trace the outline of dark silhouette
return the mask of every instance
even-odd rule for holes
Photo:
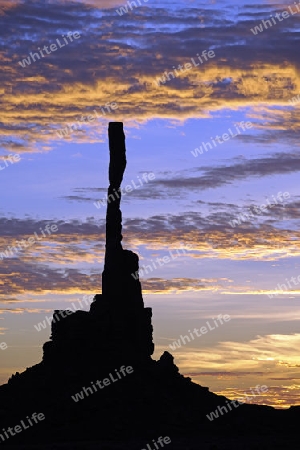
[[[144,307],[140,282],[138,278],[130,275],[138,271],[138,255],[122,248],[122,216],[120,208],[121,196],[120,188],[126,165],[125,137],[122,122],[109,123],[109,142],[110,152],[109,181],[106,223],[106,240],[105,263],[102,279],[102,294],[97,294],[91,306],[89,313],[78,311],[67,317],[62,321],[55,321],[52,325],[52,341],[44,344],[44,362],[53,364],[59,356],[62,360],[62,364],[68,363],[76,367],[79,359],[87,365],[95,364],[95,351],[101,358],[101,365],[117,368],[118,364],[130,363],[136,367],[142,363],[150,363],[154,348],[152,337],[153,328],[151,323],[152,309]],[[95,349],[91,354],[88,349]],[[96,366],[99,366],[98,356]]]
[[[120,208],[121,194],[119,190],[126,165],[125,137],[122,123],[109,123],[110,158],[108,198],[106,222],[106,243],[105,264],[102,276],[102,294],[96,294],[89,312],[79,311],[64,311],[65,318],[61,318],[60,311],[55,311],[50,341],[43,345],[43,361],[22,373],[13,375],[7,384],[0,387],[0,444],[20,448],[21,444],[38,444],[40,448],[77,448],[88,449],[99,448],[100,443],[105,443],[107,449],[122,448],[139,449],[146,448],[155,450],[154,442],[158,442],[158,436],[168,436],[171,440],[167,448],[185,449],[234,448],[273,448],[272,439],[276,442],[277,448],[293,448],[296,437],[299,408],[294,406],[287,411],[278,411],[271,407],[246,404],[229,408],[229,400],[209,392],[208,388],[196,384],[180,374],[171,354],[165,351],[157,362],[151,358],[154,350],[151,308],[145,308],[139,278],[131,275],[138,272],[138,255],[122,248],[122,217]],[[22,420],[33,424],[13,434],[7,429],[19,424]],[[206,416],[219,407],[219,418],[210,421]],[[33,422],[31,415],[36,412],[45,416],[44,420]]]

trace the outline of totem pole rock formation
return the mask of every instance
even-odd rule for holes
[[[136,364],[150,362],[154,349],[152,334],[153,330],[151,321],[152,309],[144,307],[140,282],[138,276],[138,255],[122,248],[122,216],[120,208],[121,198],[121,192],[120,188],[126,166],[126,158],[125,137],[123,129],[123,123],[114,122],[109,124],[109,149],[110,153],[109,176],[109,184],[107,200],[105,265],[102,277],[102,293],[95,296],[89,312],[77,311],[59,321],[60,311],[55,311],[52,327],[52,334],[51,341],[44,344],[44,363],[51,362],[59,357],[62,362],[75,365],[79,354],[81,359],[88,364],[95,357],[95,353],[101,352],[102,363],[110,365],[118,361]],[[90,342],[88,351],[86,342]]]
[[[119,122],[109,123],[109,149],[110,153],[109,176],[109,185],[107,199],[105,264],[102,276],[102,296],[98,296],[91,310],[102,309],[105,304],[105,309],[110,308],[112,315],[112,324],[116,345],[123,342],[122,346],[126,346],[126,353],[133,361],[146,360],[153,354],[154,346],[152,339],[152,333],[153,329],[151,324],[152,310],[144,307],[140,282],[138,278],[138,255],[122,248],[122,214],[120,209],[121,197],[121,192],[120,188],[126,166],[126,158],[125,137],[123,129],[123,123]]]

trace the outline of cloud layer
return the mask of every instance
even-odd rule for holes
[[[229,18],[227,9],[201,5],[200,13],[197,0],[193,5],[148,4],[134,9],[123,17],[117,15],[114,3],[100,2],[91,6],[89,2],[63,2],[46,0],[42,2],[28,1],[14,4],[0,16],[1,27],[4,31],[1,39],[5,46],[0,56],[2,64],[2,144],[7,150],[26,151],[48,150],[57,138],[56,131],[86,115],[110,102],[118,102],[118,109],[104,118],[145,121],[154,117],[181,119],[208,117],[211,112],[223,109],[254,108],[253,116],[268,119],[262,123],[256,119],[256,126],[266,132],[266,139],[272,139],[269,130],[275,126],[268,116],[274,106],[278,118],[293,126],[293,138],[297,138],[299,126],[299,106],[291,109],[288,100],[300,92],[299,65],[299,53],[293,44],[300,18],[296,15],[276,27],[276,33],[271,29],[255,37],[250,30],[260,19],[269,16],[271,7],[246,6]],[[189,62],[204,50],[213,49],[216,56],[201,66],[188,71],[158,87],[154,81],[165,72]],[[22,68],[18,62],[60,38],[69,31],[81,32],[81,38]],[[104,125],[100,119],[72,135],[72,141],[93,142],[103,136]],[[277,134],[286,137],[291,134],[277,124]],[[231,42],[234,34],[236,43]]]

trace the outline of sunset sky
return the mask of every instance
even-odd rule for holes
[[[103,269],[106,207],[100,202],[107,195],[109,158],[107,132],[108,121],[123,121],[126,136],[127,164],[123,185],[134,187],[122,199],[123,227],[123,246],[140,254],[140,268],[151,266],[141,277],[145,305],[152,307],[156,359],[166,350],[172,353],[181,372],[212,391],[233,398],[240,397],[258,384],[268,386],[268,392],[254,398],[253,402],[282,407],[300,403],[300,243],[299,239],[300,207],[299,178],[300,164],[300,55],[299,51],[300,3],[264,1],[136,0],[136,6],[115,0],[36,0],[22,1],[0,0],[1,68],[0,176],[2,197],[0,213],[0,343],[6,343],[8,348],[0,349],[0,383],[5,383],[12,374],[41,361],[43,343],[50,338],[50,326],[38,332],[34,327],[57,309],[64,309],[88,295],[101,292],[101,273]],[[169,346],[182,335],[213,321],[220,314],[231,316],[229,321],[173,351]],[[17,252],[12,249],[19,241],[31,239],[31,244]],[[158,266],[155,259],[170,256],[170,252],[178,257]],[[141,177],[151,173],[152,177],[146,184]]]

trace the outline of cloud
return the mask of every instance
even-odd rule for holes
[[[248,178],[253,178],[277,175],[280,174],[287,174],[300,171],[300,156],[299,152],[292,152],[288,153],[283,152],[276,153],[268,157],[247,159],[240,162],[216,166],[218,167],[208,167],[204,168],[200,167],[194,169],[194,172],[201,172],[200,176],[190,177],[191,176],[157,180],[152,181],[154,185],[158,185],[162,188],[175,189],[192,189],[196,190],[214,188],[224,185],[232,184],[236,181],[246,180]]]
[[[79,4],[80,3],[87,4],[87,5],[91,5],[96,8],[101,9],[111,9],[117,6],[123,5],[125,2],[121,0],[77,0]]]
[[[300,341],[300,334],[275,334],[259,336],[244,342],[230,341],[220,342],[214,346],[197,348],[197,351],[186,347],[176,350],[176,363],[184,374],[189,375],[197,382],[203,385],[202,378],[207,377],[206,382],[215,385],[214,392],[232,399],[242,397],[246,394],[251,396],[250,388],[257,384],[258,376],[260,385],[267,385],[269,392],[253,397],[253,403],[266,404],[277,407],[286,407],[290,405],[299,403],[300,384],[293,384],[294,378],[299,379],[298,353],[297,349]],[[277,374],[279,378],[286,375],[286,386],[274,386]],[[237,388],[235,380],[240,374],[245,380],[243,389]],[[218,380],[218,385],[213,381]],[[224,388],[220,389],[221,384]]]
[[[11,309],[7,308],[0,308],[0,314],[6,313],[17,314],[23,314],[24,312],[31,313],[52,312],[52,309],[30,308],[15,308]],[[2,333],[0,333],[0,334],[4,334]]]
[[[128,202],[132,199],[155,200],[166,200],[170,198],[179,199],[185,198],[188,193],[193,192],[197,193],[202,190],[217,188],[228,185],[232,185],[236,182],[245,181],[251,179],[281,175],[292,174],[300,171],[300,153],[296,151],[292,152],[278,152],[259,158],[244,158],[241,160],[234,159],[216,166],[204,166],[197,167],[187,170],[178,171],[175,176],[169,174],[157,173],[155,179],[148,183],[141,186],[122,196],[122,201]],[[107,192],[106,188],[81,188],[79,187],[72,190],[77,195],[70,195],[62,197],[70,201],[97,202],[104,202],[104,207],[106,206]],[[222,223],[228,225],[230,220],[234,218],[233,213],[239,213],[237,205],[218,202],[205,202],[199,201],[196,203],[209,205],[217,213],[214,219],[218,224],[224,218],[224,214],[218,214],[220,208],[226,208],[231,214]],[[298,218],[299,214],[298,211],[299,201],[286,205],[286,199],[284,202],[284,212],[282,206],[277,198],[279,205],[272,208],[267,209],[266,215],[278,217],[283,214],[290,214],[290,218]],[[101,197],[97,193],[104,193]]]
[[[210,116],[212,112],[228,108],[235,110],[249,107],[249,115],[252,108],[261,106],[283,108],[281,115],[284,120],[291,121],[291,110],[288,100],[300,92],[299,55],[294,45],[294,35],[300,22],[298,16],[278,26],[274,32],[253,36],[250,30],[265,11],[255,12],[255,8],[242,7],[239,14],[228,20],[226,7],[215,8],[201,4],[201,13],[195,8],[200,2],[190,5],[159,3],[136,8],[124,17],[119,17],[114,8],[120,2],[64,2],[45,0],[41,3],[32,1],[16,4],[0,16],[0,25],[4,31],[1,42],[6,44],[0,56],[1,63],[2,95],[1,143],[5,149],[21,152],[48,151],[59,140],[56,131],[78,120],[81,116],[90,114],[95,108],[99,113],[106,102],[117,102],[118,109],[72,134],[69,139],[78,142],[99,142],[106,133],[106,119],[144,122],[155,117],[183,120]],[[180,64],[185,64],[205,49],[213,49],[216,56],[200,68],[196,67],[158,87],[155,83],[156,78]],[[70,31],[81,31],[81,38],[22,68],[18,62],[47,45],[55,42],[64,33]],[[299,114],[293,114],[293,143],[298,139]],[[265,114],[264,132],[272,129],[272,119]],[[261,123],[257,119],[255,126],[260,127]],[[147,34],[143,28],[147,21]],[[16,30],[15,23],[20,24]]]
[[[161,276],[160,268],[154,268],[153,258],[166,256],[169,251],[186,250],[181,258],[194,265],[198,259],[209,259],[213,258],[235,260],[258,260],[271,261],[292,256],[300,255],[299,232],[286,229],[277,229],[271,226],[254,226],[250,224],[248,228],[239,230],[230,228],[201,216],[197,213],[189,213],[182,215],[151,215],[147,220],[140,218],[126,219],[123,224],[124,248],[131,248],[140,255],[140,266],[144,291],[150,293],[163,293],[191,291],[217,291],[223,295],[261,295],[272,294],[276,286],[250,286],[241,284],[232,286],[221,279],[195,279],[187,277],[168,279]],[[42,220],[10,218],[0,218],[0,248],[2,271],[2,282],[0,286],[0,293],[7,301],[16,295],[24,292],[55,293],[70,293],[100,290],[100,275],[104,264],[105,222],[91,218],[83,222],[76,220]],[[36,235],[41,239],[11,255],[8,249],[16,247],[18,243]],[[47,224],[57,224],[57,232],[42,237],[41,230],[45,230]],[[289,296],[300,295],[296,288],[287,292]],[[143,266],[151,265],[147,272]],[[5,252],[9,252],[8,257],[3,256]]]
[[[232,399],[245,398],[245,402],[248,403],[262,404],[272,406],[278,408],[287,408],[291,405],[298,405],[299,403],[300,386],[297,384],[291,384],[276,386],[267,386],[268,391],[264,393],[260,393],[258,396],[256,391],[254,391],[254,396],[251,392],[251,388],[244,390],[237,388],[231,388],[225,389],[221,391],[215,392],[219,395],[223,395],[227,397]],[[251,398],[247,401],[246,397]],[[292,379],[285,381],[293,381]]]
[[[236,370],[237,366],[239,372],[247,372],[255,369],[260,369],[268,367],[275,371],[284,363],[293,364],[298,363],[297,346],[300,340],[300,334],[284,334],[257,336],[247,342],[223,341],[216,345],[214,349],[201,348],[195,362],[198,367],[195,371],[197,374],[202,365],[198,365],[202,358],[206,365],[203,369],[209,368],[218,371]],[[192,350],[185,352],[176,349],[176,355],[183,364],[185,366],[189,358],[193,358],[198,354]],[[189,371],[193,374],[196,367],[191,364]]]
[[[254,376],[254,375],[259,377],[264,375],[264,372],[254,372],[256,371],[248,372],[242,372],[238,371],[234,372],[224,371],[218,371],[214,372],[202,372],[190,373],[186,373],[186,375],[195,377],[196,376],[204,376],[222,378],[230,378],[243,377],[251,375]]]
[[[164,279],[160,278],[156,278],[152,278],[140,279],[142,284],[143,292],[145,294],[155,293],[172,294],[180,292],[195,291],[215,290],[222,286],[216,283],[217,279],[207,280],[209,279],[200,280],[202,279],[180,278]]]

